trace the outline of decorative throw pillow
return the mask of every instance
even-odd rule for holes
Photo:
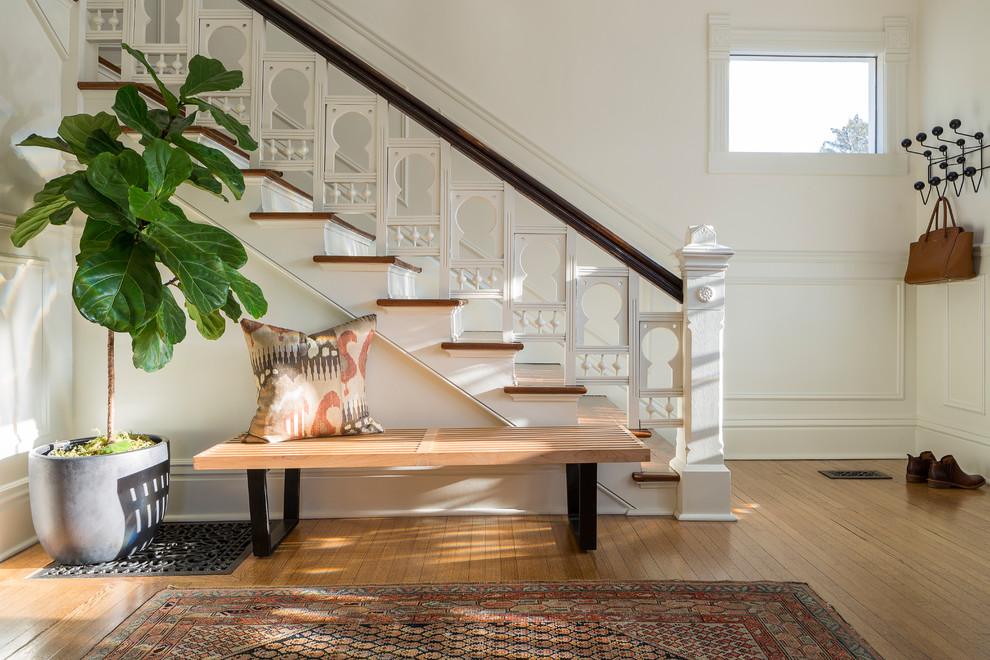
[[[368,315],[311,335],[246,319],[241,321],[258,390],[258,407],[246,437],[245,442],[277,442],[299,438],[377,433],[384,429],[370,416],[365,393],[365,377],[368,354],[375,333],[376,315]]]

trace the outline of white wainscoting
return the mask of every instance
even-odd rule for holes
[[[944,341],[943,382],[943,404],[952,407],[984,415],[986,411],[986,310],[986,275],[982,274],[973,280],[945,285]]]
[[[36,543],[38,538],[29,530],[33,530],[28,495],[28,482],[26,477],[7,484],[0,486],[0,561],[5,559]]]
[[[887,280],[822,278],[808,279],[752,278],[729,278],[725,349],[727,366],[726,400],[871,400],[900,399],[904,397],[905,326],[903,282]]]

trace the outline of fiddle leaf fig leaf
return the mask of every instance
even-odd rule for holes
[[[123,230],[119,225],[111,222],[89,218],[85,224],[80,240],[80,254],[99,252],[108,249],[118,235],[124,233],[133,236],[127,230]]]
[[[216,123],[229,131],[236,139],[239,146],[248,151],[252,151],[258,149],[258,144],[250,135],[249,128],[227,113],[215,106],[210,105],[209,111]]]
[[[240,199],[245,189],[243,175],[240,169],[236,167],[224,153],[214,148],[194,142],[177,133],[171,133],[169,137],[171,141],[207,168],[210,172],[221,180],[231,191],[236,199]]]
[[[142,51],[133,48],[125,43],[121,43],[122,48],[141,63],[147,73],[152,77],[158,88],[164,98],[166,107],[169,113],[174,116],[179,115],[179,103],[176,97],[160,79],[157,74],[154,67],[149,63]]]
[[[164,340],[172,344],[179,344],[186,337],[186,315],[176,301],[169,287],[163,285],[163,305],[156,319],[159,333]]]
[[[48,148],[70,153],[74,153],[66,141],[60,137],[53,138],[45,137],[33,133],[17,144],[20,146],[34,146]]]
[[[123,231],[115,237],[104,250],[81,253],[77,271],[73,280],[73,297],[80,312],[87,319],[115,332],[131,332],[143,326],[157,313],[162,303],[160,278],[154,252],[142,243],[135,243],[131,235]]]
[[[152,319],[137,331],[131,333],[132,341],[132,362],[135,367],[149,373],[157,371],[164,367],[173,358],[173,344],[168,341],[161,335],[156,320]]]
[[[180,97],[185,100],[192,96],[203,93],[217,91],[227,91],[235,89],[243,84],[243,75],[241,71],[237,70],[228,71],[219,60],[196,54],[189,61],[188,68],[189,72],[185,82],[180,89]]]
[[[102,129],[97,129],[86,139],[84,148],[87,158],[92,158],[102,153],[109,153],[112,155],[117,155],[125,151],[126,147],[119,141],[113,138]]]
[[[235,297],[233,291],[228,291],[228,295],[226,303],[220,308],[226,316],[236,323],[239,321],[242,314],[242,310]]]
[[[117,138],[122,133],[117,118],[105,112],[100,112],[96,115],[80,114],[63,117],[58,130],[59,135],[82,163],[88,162],[89,158],[86,151],[86,142],[96,129],[101,129],[111,138]]]
[[[224,333],[226,325],[223,317],[218,310],[214,310],[208,314],[204,314],[187,300],[185,305],[190,318],[194,320],[198,330],[203,337],[210,340],[215,340],[220,338]]]
[[[149,191],[153,197],[169,197],[182,182],[189,178],[192,173],[193,164],[188,154],[180,149],[175,148],[163,140],[155,139],[144,149],[143,158],[147,166],[149,181]]]
[[[86,177],[91,186],[105,196],[117,203],[121,203],[127,199],[129,184],[117,167],[112,154],[102,153],[95,157],[86,171]]]
[[[268,304],[259,286],[244,276],[237,270],[226,265],[224,271],[229,283],[230,287],[250,315],[255,318],[260,318],[266,314],[268,309]]]
[[[164,127],[159,127],[150,113],[146,102],[135,85],[125,85],[117,90],[114,104],[112,108],[120,120],[127,126],[137,131],[143,136],[150,138],[159,137]]]
[[[57,224],[64,224],[75,207],[75,203],[69,200],[63,195],[56,195],[39,202],[17,217],[10,241],[17,247],[25,246],[26,242],[43,231],[50,223]]]
[[[193,165],[192,173],[186,182],[196,187],[207,191],[227,201],[227,199],[222,193],[222,184],[211,173],[208,169],[198,165]]]
[[[110,199],[96,190],[88,181],[87,176],[83,175],[75,178],[65,194],[67,198],[76,203],[82,212],[86,214],[91,219],[106,220],[122,226],[134,226],[135,224],[128,214]]]
[[[228,285],[223,273],[221,259],[211,250],[204,250],[201,242],[202,234],[198,234],[198,227],[206,227],[181,218],[167,212],[163,213],[143,231],[144,239],[162,261],[176,276],[187,301],[206,314],[219,308],[226,301]]]

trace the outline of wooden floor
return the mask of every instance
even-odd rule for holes
[[[0,564],[0,658],[79,658],[145,600],[164,586],[335,585],[339,584],[479,582],[539,580],[645,579],[658,580],[775,580],[808,582],[886,658],[990,659],[990,491],[939,490],[904,482],[902,461],[730,462],[737,523],[680,523],[672,518],[602,516],[598,551],[578,553],[562,516],[532,516],[314,520],[302,522],[270,559],[249,558],[233,575],[213,577],[25,580],[49,560],[37,545]],[[832,481],[816,473],[820,469],[879,469],[895,476],[893,480]]]

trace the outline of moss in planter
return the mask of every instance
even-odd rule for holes
[[[116,433],[111,441],[104,435],[98,436],[89,440],[75,444],[65,448],[54,449],[46,455],[53,457],[76,457],[112,454],[141,449],[157,444],[145,435],[126,433]]]

